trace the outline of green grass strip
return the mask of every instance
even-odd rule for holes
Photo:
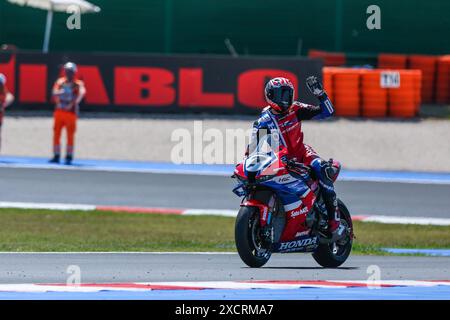
[[[191,216],[136,214],[111,212],[97,212],[9,209],[0,209],[0,251],[16,252],[37,251],[54,252],[88,251],[235,251],[234,236],[234,219],[229,217],[207,216]],[[355,236],[353,254],[376,254],[389,255],[379,250],[382,247],[417,248],[450,248],[450,226],[426,226],[354,222]]]

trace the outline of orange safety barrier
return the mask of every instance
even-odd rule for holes
[[[385,117],[387,114],[388,97],[386,88],[382,88],[380,83],[381,71],[379,70],[362,70],[360,74],[361,74],[361,104],[362,108],[361,112],[363,117]]]
[[[323,67],[322,71],[323,79],[323,85],[326,92],[331,101],[334,101],[334,91],[333,76],[336,71],[337,73],[340,68],[332,67]]]
[[[418,99],[418,92],[420,92],[421,74],[421,70],[398,70],[400,73],[400,88],[388,88],[388,104],[389,108],[388,115],[395,117],[412,117],[416,116],[419,110],[420,101]]]
[[[422,102],[422,71],[420,70],[411,70],[412,75],[413,75],[415,87],[414,86],[415,97],[416,111],[416,115],[418,115],[420,111],[420,106]]]
[[[406,70],[360,69],[329,67],[324,67],[323,72],[324,86],[335,107],[337,116],[355,117],[360,115],[366,117],[383,117],[387,116],[400,117],[413,117],[418,115],[421,102],[421,94],[422,70]],[[398,72],[400,77],[400,86],[397,88],[383,88],[381,82],[381,74],[388,71],[390,72],[394,71]]]
[[[355,117],[360,115],[360,69],[353,69],[343,68],[339,70],[333,70],[333,84],[334,100],[333,102],[335,106],[337,116],[351,116]]]
[[[382,53],[378,55],[378,68],[385,69],[406,69],[407,65],[407,55],[397,54],[390,54]]]
[[[329,52],[318,50],[311,49],[308,53],[308,57],[313,58],[319,58],[323,59],[325,67],[326,66],[342,66],[346,64],[346,57],[345,53],[335,52]]]
[[[418,69],[422,71],[422,98],[423,102],[428,103],[432,103],[434,100],[435,85],[437,64],[438,59],[436,56],[418,55],[411,55],[409,58],[409,69]]]
[[[446,55],[439,58],[438,62],[437,71],[436,94],[436,102],[442,104],[450,103],[450,55]]]
[[[331,72],[327,72],[326,70],[323,70],[323,84],[324,88],[327,93],[329,98],[332,100],[334,99],[334,93],[333,88],[332,77],[333,77]]]

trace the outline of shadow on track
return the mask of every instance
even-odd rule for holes
[[[282,267],[276,266],[278,267],[272,266],[274,267],[263,267],[260,269],[273,269],[284,270],[282,269],[289,270],[319,270],[323,269],[324,270],[329,269],[348,270],[354,270],[361,269],[358,267],[343,267],[333,268],[315,267]]]

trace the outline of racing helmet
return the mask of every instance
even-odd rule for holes
[[[289,79],[282,77],[272,78],[266,85],[265,88],[265,99],[274,110],[278,112],[284,112],[289,109],[292,104],[294,100],[294,95],[295,91],[294,87],[292,83]]]

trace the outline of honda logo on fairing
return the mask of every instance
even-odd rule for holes
[[[291,249],[297,248],[301,248],[309,245],[313,245],[317,244],[317,237],[313,237],[313,238],[300,239],[300,240],[293,241],[281,243],[279,250],[281,251]]]

